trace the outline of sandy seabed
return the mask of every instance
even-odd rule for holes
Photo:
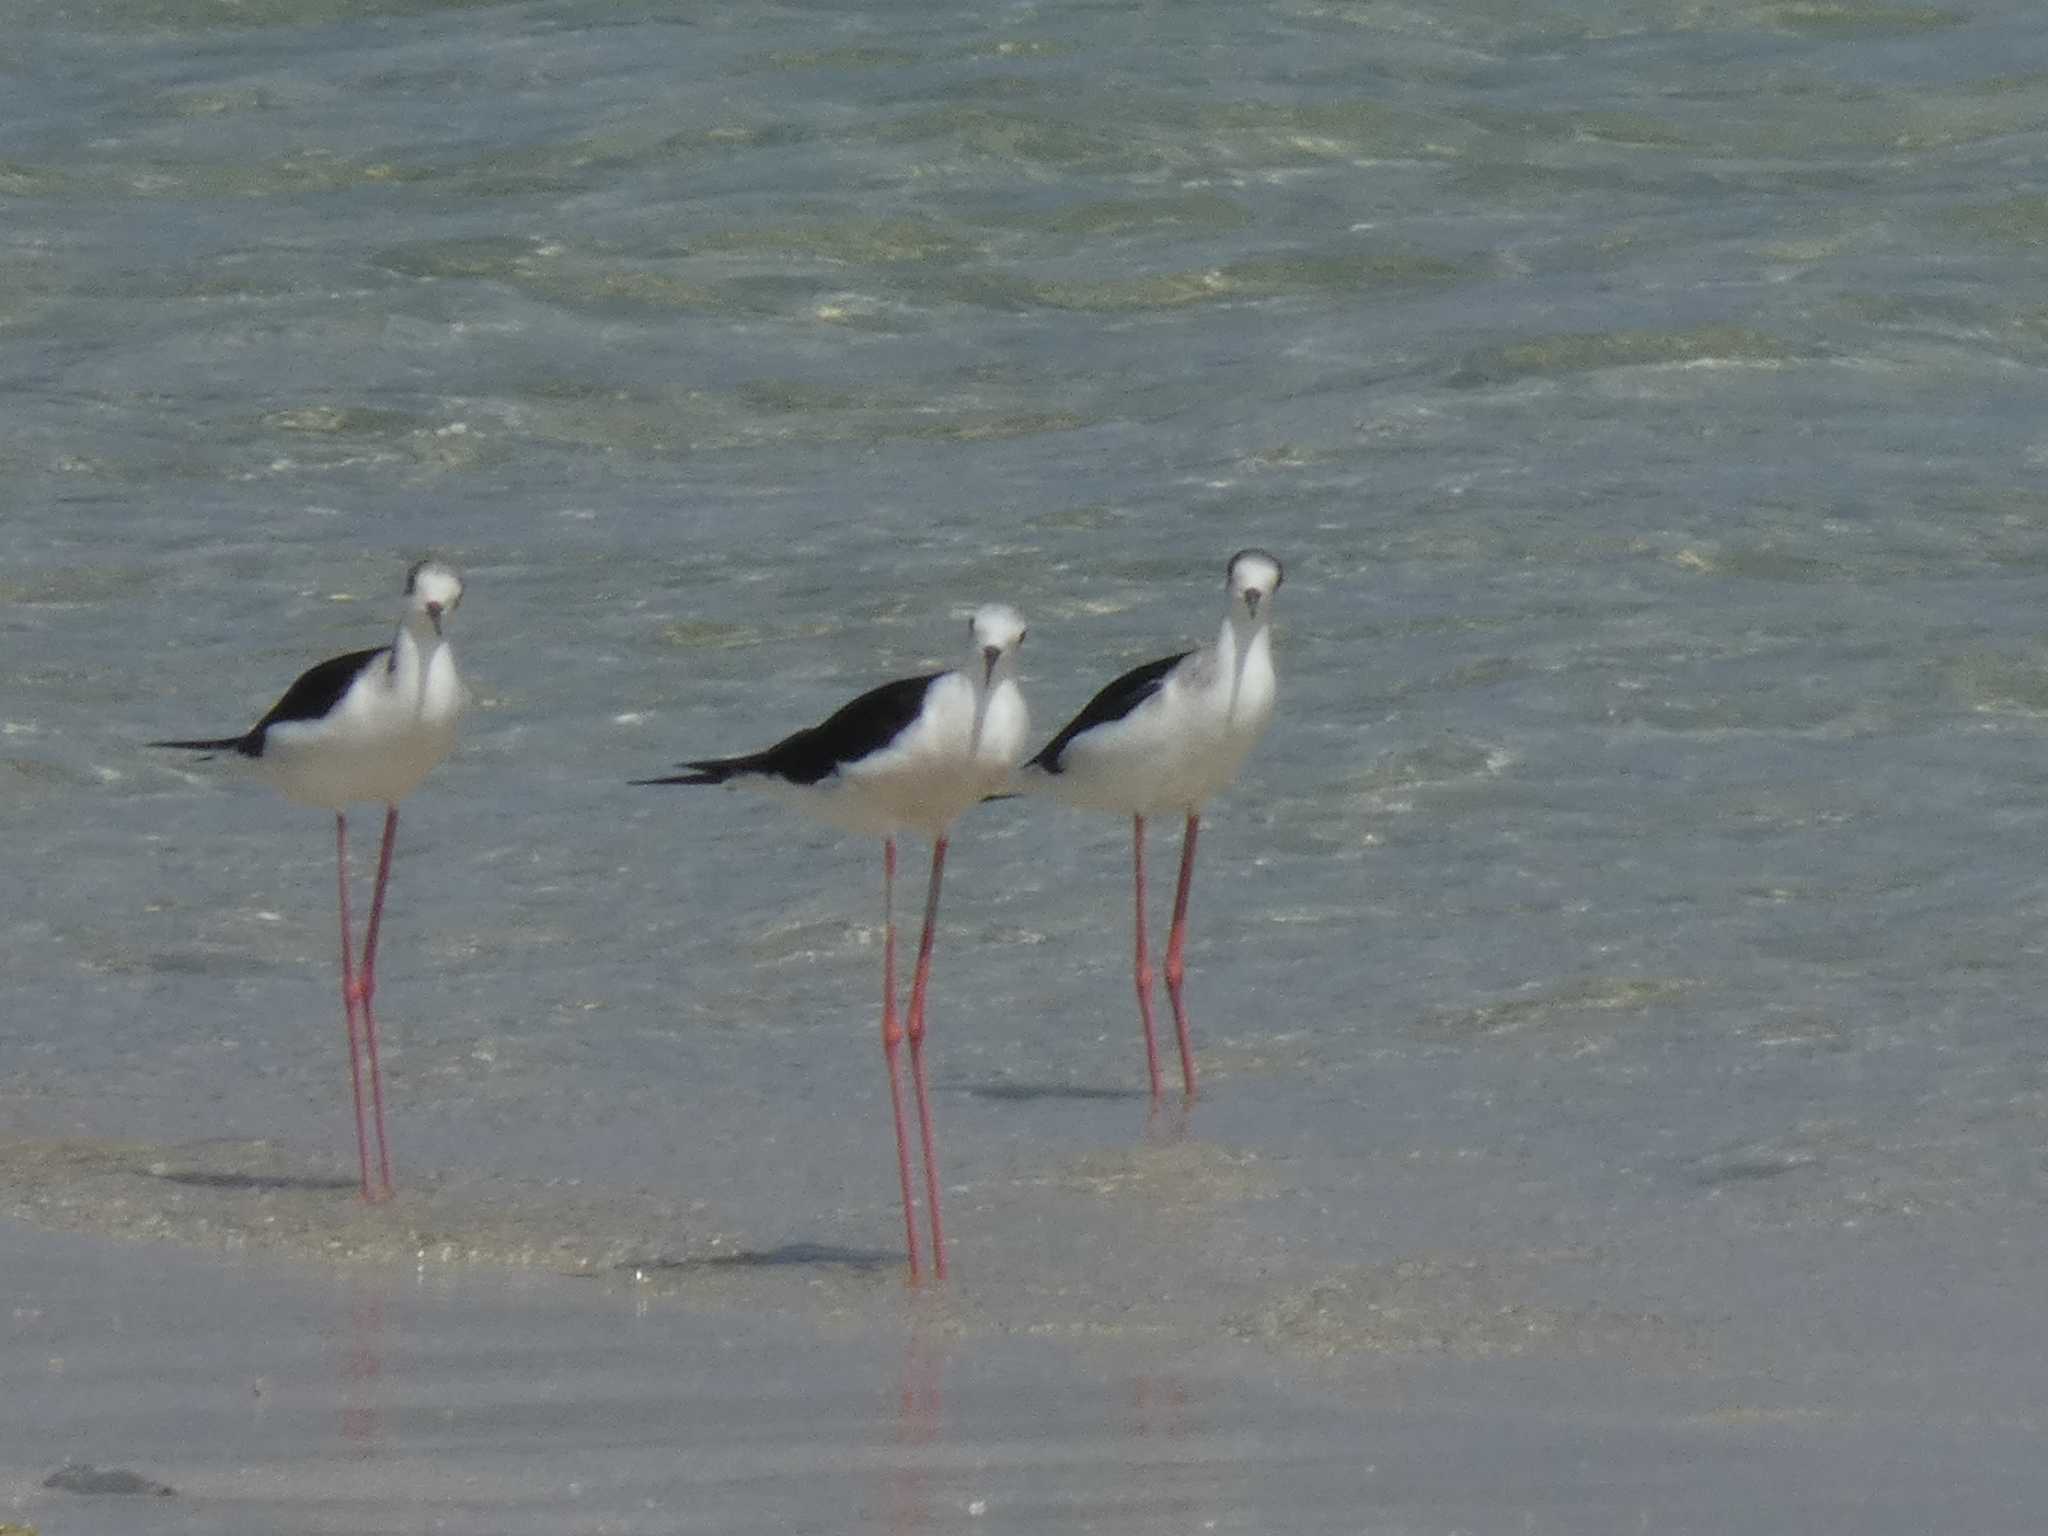
[[[353,1172],[299,1158],[268,1140],[212,1140],[172,1147],[96,1140],[0,1139],[0,1173],[10,1214],[41,1227],[249,1255],[362,1266],[473,1267],[587,1279],[643,1299],[797,1308],[818,1315],[857,1311],[886,1324],[913,1303],[921,1320],[956,1333],[1139,1337],[1185,1349],[1223,1338],[1314,1356],[1427,1354],[1479,1358],[1525,1354],[1656,1353],[1677,1361],[1688,1330],[1664,1317],[1545,1305],[1521,1291],[1541,1268],[1571,1261],[1568,1253],[1417,1255],[1386,1262],[1306,1271],[1230,1232],[1226,1215],[1267,1192],[1256,1159],[1186,1138],[1080,1155],[1052,1177],[1028,1177],[955,1203],[955,1229],[1070,1230],[1062,1245],[1077,1261],[1025,1270],[1008,1249],[995,1272],[975,1272],[975,1248],[953,1239],[954,1283],[910,1293],[900,1250],[797,1242],[752,1247],[743,1235],[707,1228],[686,1203],[580,1181],[537,1183],[483,1176],[414,1175],[391,1200],[363,1203]]]
[[[1435,1253],[1315,1269],[1260,1241],[1251,1222],[1271,1176],[1244,1154],[1189,1140],[1079,1156],[1056,1175],[961,1192],[960,1230],[1006,1229],[1005,1261],[970,1234],[945,1288],[908,1289],[897,1251],[749,1242],[647,1192],[420,1175],[391,1203],[363,1206],[350,1170],[306,1161],[271,1142],[216,1141],[178,1147],[19,1139],[0,1142],[10,1312],[0,1357],[0,1518],[52,1536],[67,1532],[1240,1531],[1298,1532],[1924,1530],[1937,1509],[1970,1504],[1973,1531],[2024,1529],[2038,1425],[1940,1370],[1905,1379],[1896,1362],[1811,1359],[1785,1372],[1749,1363],[1728,1319],[1674,1318],[1559,1299],[1588,1255]],[[46,1486],[55,1472],[132,1473],[147,1497]],[[1062,1241],[1017,1246],[1036,1226]]]

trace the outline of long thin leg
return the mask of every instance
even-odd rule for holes
[[[1133,815],[1133,856],[1135,895],[1135,940],[1134,981],[1141,1018],[1151,1098],[1156,1102],[1163,1093],[1152,1007],[1152,990],[1154,975],[1147,944],[1145,859],[1144,855],[1145,821],[1143,815]]]
[[[371,913],[367,924],[361,971],[362,1017],[371,1092],[383,1199],[393,1193],[373,1003],[375,983],[375,960],[398,823],[398,807],[393,803],[387,807]]]
[[[1188,1019],[1183,999],[1185,933],[1192,873],[1196,851],[1199,820],[1197,812],[1187,817],[1171,933],[1165,963],[1165,980],[1175,1018],[1187,1097],[1191,1099],[1197,1094],[1196,1075]]]
[[[339,905],[341,984],[348,1040],[352,1094],[358,1143],[362,1196],[366,1202],[373,1199],[370,1177],[367,1128],[364,1113],[361,1056],[358,1028],[358,1001],[351,931],[345,812],[336,811],[336,834]]]
[[[893,903],[893,886],[896,858],[895,838],[889,836],[884,844],[885,943],[883,977],[882,1041],[888,1073],[911,1283],[918,1284],[921,1278],[920,1247],[915,1216],[910,1157],[897,1049],[905,1036],[896,1015]]]
[[[931,1224],[934,1274],[937,1279],[945,1280],[947,1268],[942,1224],[939,1181],[923,1057],[926,999],[944,861],[949,841],[943,835],[935,840],[928,893],[910,1004],[907,1029],[914,1089],[919,1118],[928,1210]]]

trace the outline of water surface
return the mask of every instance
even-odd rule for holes
[[[684,1318],[702,1286],[738,1288],[749,1360],[844,1312],[855,1355],[897,1347],[896,1220],[874,1012],[881,911],[876,853],[743,797],[625,786],[674,759],[762,744],[884,677],[951,659],[967,609],[998,597],[1030,616],[1026,690],[1048,732],[1116,669],[1208,638],[1228,553],[1255,542],[1282,555],[1280,717],[1203,834],[1189,987],[1208,1091],[1190,1115],[1147,1118],[1128,977],[1127,828],[1023,803],[963,823],[949,870],[932,1045],[956,1268],[949,1373],[1087,1370],[1097,1336],[1154,1368],[1192,1352],[1225,1383],[1192,1459],[1269,1468],[1213,1514],[1219,1529],[1918,1530],[2028,1528],[2043,1196],[2042,594],[2048,27],[2024,6],[1623,2],[815,8],[98,0],[63,12],[7,5],[0,157],[0,465],[6,472],[0,806],[15,876],[0,897],[0,1104],[6,1208],[47,1224],[283,1255],[298,1287],[302,1264],[393,1258],[438,1231],[472,1259]],[[325,820],[140,744],[246,725],[308,661],[382,638],[406,561],[432,547],[469,574],[456,640],[479,697],[460,751],[406,807],[381,984],[403,1205],[380,1230],[347,1204],[345,1110]],[[1225,1424],[1313,1422],[1311,1474],[1229,1440]],[[603,1372],[661,1353],[597,1321],[558,1324]],[[1019,1529],[1145,1528],[1087,1502],[1036,1507]],[[772,1498],[736,1498],[713,1529],[793,1529]],[[58,1245],[39,1264],[137,1283],[106,1251]],[[817,1445],[814,1423],[763,1409],[767,1442]],[[237,1269],[175,1291],[212,1321]],[[781,1254],[834,1262],[707,1270],[710,1258]],[[1008,1443],[955,1417],[934,1443]],[[589,1528],[641,1529],[623,1492]],[[1383,1399],[1388,1362],[1438,1362]]]

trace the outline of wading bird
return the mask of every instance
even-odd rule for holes
[[[1135,900],[1134,979],[1142,1022],[1151,1094],[1161,1095],[1161,1078],[1151,1002],[1154,976],[1146,935],[1145,821],[1148,815],[1185,815],[1181,864],[1164,971],[1178,1037],[1186,1094],[1195,1095],[1197,1080],[1183,990],[1186,921],[1201,807],[1232,780],[1272,717],[1276,687],[1270,636],[1271,599],[1284,578],[1280,561],[1260,549],[1245,549],[1232,557],[1227,568],[1228,608],[1214,644],[1150,661],[1112,680],[1025,765],[1016,782],[1023,790],[1047,793],[1079,808],[1132,817]]]
[[[918,1280],[921,1270],[897,1047],[907,1039],[923,1161],[935,1276],[944,1280],[947,1269],[934,1141],[924,1065],[925,1013],[942,875],[951,825],[962,812],[1006,786],[1027,745],[1028,713],[1013,675],[1015,654],[1026,633],[1017,611],[999,604],[981,607],[969,621],[972,655],[959,670],[899,679],[860,695],[821,722],[753,754],[680,763],[681,773],[634,783],[691,785],[742,784],[766,789],[840,830],[883,838],[885,926],[882,1038],[888,1072],[911,1280]],[[896,836],[909,831],[932,839],[933,854],[913,984],[904,1023],[899,1027],[895,1005],[893,894]]]
[[[392,1185],[373,1003],[376,953],[398,821],[398,805],[454,747],[456,723],[467,697],[443,628],[463,596],[462,578],[445,564],[425,559],[409,569],[405,584],[406,610],[391,644],[334,657],[306,670],[254,726],[241,736],[153,742],[156,747],[238,755],[293,802],[335,811],[342,989],[347,1025],[362,1195],[366,1201],[390,1197]],[[381,801],[387,806],[373,899],[358,968],[350,931],[346,805]],[[366,1064],[375,1134],[378,1184],[373,1189],[363,1087]]]

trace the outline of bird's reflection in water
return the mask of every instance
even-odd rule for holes
[[[345,1314],[338,1334],[339,1432],[347,1454],[354,1459],[372,1459],[382,1451],[384,1397],[382,1380],[387,1347],[384,1298],[378,1294],[351,1290],[346,1299]]]
[[[935,1511],[931,1483],[933,1474],[927,1449],[937,1442],[944,1427],[943,1367],[944,1343],[935,1331],[914,1326],[906,1338],[894,1420],[894,1453],[886,1458],[882,1489],[883,1521],[892,1534],[922,1531],[932,1526]]]

